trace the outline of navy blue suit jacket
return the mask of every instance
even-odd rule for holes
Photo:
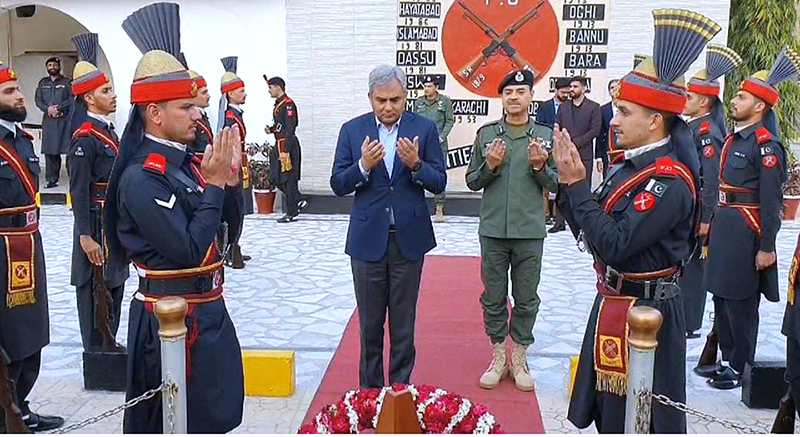
[[[610,123],[614,116],[613,112],[612,103],[609,102],[601,106],[601,132],[597,139],[597,145],[596,149],[597,156],[601,158],[606,168],[608,165],[608,153],[609,145]]]
[[[550,99],[540,104],[537,109],[536,117],[536,121],[540,123],[545,124],[552,128],[556,121],[556,111],[554,101],[554,99]]]
[[[340,130],[330,184],[336,196],[344,196],[355,192],[345,251],[350,257],[369,262],[376,262],[384,257],[388,245],[390,225],[390,211],[393,211],[396,231],[396,242],[403,257],[409,260],[419,260],[436,245],[424,190],[437,194],[443,192],[446,186],[446,170],[435,124],[429,120],[409,112],[404,112],[399,126],[398,139],[419,137],[419,153],[422,164],[419,171],[413,172],[404,164],[396,153],[391,178],[383,161],[379,162],[365,179],[359,167],[362,143],[367,136],[372,140],[379,138],[375,114],[370,112],[345,123]]]

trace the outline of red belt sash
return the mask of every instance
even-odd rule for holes
[[[744,220],[747,225],[756,235],[760,236],[762,229],[760,215],[760,204],[730,203],[724,201],[726,193],[757,194],[755,190],[749,188],[733,186],[721,181],[720,188],[720,207],[735,208],[741,213]]]
[[[788,291],[787,298],[789,305],[794,306],[795,304],[797,287],[800,286],[800,236],[798,236],[798,241],[794,255],[791,264],[788,281]]]
[[[6,228],[0,229],[0,235],[4,240],[7,265],[7,279],[6,304],[8,308],[35,304],[35,242],[34,238],[39,229],[36,200],[37,188],[33,175],[13,148],[4,142],[0,140],[0,157],[7,161],[11,167],[19,177],[33,204],[25,206],[0,209],[0,215],[26,214],[26,226],[21,228]]]
[[[624,397],[627,393],[627,384],[629,364],[628,349],[628,326],[627,319],[628,311],[634,306],[636,299],[632,297],[622,296],[604,296],[600,305],[595,335],[594,348],[596,379],[596,390]]]

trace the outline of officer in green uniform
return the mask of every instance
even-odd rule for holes
[[[528,347],[535,341],[532,333],[540,302],[537,290],[539,282],[544,239],[546,235],[543,190],[556,191],[558,179],[553,159],[548,154],[553,136],[553,129],[530,118],[527,110],[533,98],[534,74],[524,70],[510,73],[501,83],[499,89],[506,116],[478,129],[470,164],[466,173],[466,184],[473,191],[483,190],[479,230],[481,244],[483,292],[481,302],[483,309],[485,330],[493,345],[493,356],[491,364],[480,380],[481,387],[489,389],[497,387],[502,379],[511,373],[519,390],[528,391],[534,390],[534,382],[529,372],[526,357]],[[509,330],[508,297],[508,274],[509,264],[511,268],[512,294],[515,303],[511,316]],[[507,358],[504,343],[509,333],[513,342],[511,360]]]
[[[448,142],[447,139],[454,125],[454,118],[452,104],[450,98],[443,94],[439,93],[439,83],[431,76],[426,76],[424,84],[424,95],[416,99],[413,106],[413,112],[418,114],[433,121],[436,125],[439,138],[439,142],[443,152],[445,165],[447,165]],[[444,221],[445,190],[443,192],[435,196],[436,212],[435,221],[440,223]]]

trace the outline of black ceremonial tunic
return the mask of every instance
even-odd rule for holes
[[[170,271],[194,268],[210,263],[215,264],[222,261],[212,246],[221,220],[225,190],[209,185],[203,189],[201,179],[190,166],[191,154],[146,138],[132,164],[124,171],[119,183],[118,203],[119,209],[118,236],[137,267],[153,271]],[[234,326],[229,316],[223,298],[204,303],[190,304],[186,324],[189,331],[187,335],[188,432],[193,433],[226,433],[241,424],[244,396],[243,370],[240,347]],[[129,358],[127,400],[161,384],[161,366],[158,327],[152,304],[137,298],[131,302],[128,341]],[[126,411],[123,432],[132,433],[162,433],[162,416],[160,396]],[[195,290],[184,290],[161,295],[180,295],[197,297]]]
[[[623,162],[611,169],[604,183],[594,195],[590,192],[589,183],[585,180],[563,189],[559,207],[573,230],[582,230],[584,241],[598,263],[609,266],[620,272],[640,273],[657,271],[676,267],[690,255],[695,209],[694,187],[672,172],[661,172],[655,164],[658,159],[668,157],[673,164],[678,162],[673,152],[673,147],[670,143]],[[579,365],[570,403],[568,419],[579,428],[587,428],[593,421],[600,433],[624,433],[626,397],[596,390],[597,375],[594,365],[595,332],[603,296],[598,293],[589,316],[581,351]],[[658,309],[665,319],[658,335],[658,347],[655,354],[654,391],[681,402],[685,402],[685,358],[686,350],[684,309],[681,296],[678,294],[667,300],[637,299],[634,305],[645,305]],[[654,433],[686,433],[686,415],[676,410],[653,404],[651,428]],[[655,174],[620,192],[625,194],[614,205],[608,215],[602,207],[616,189],[632,179],[635,175],[649,166],[657,167]],[[640,202],[646,195],[648,202]]]

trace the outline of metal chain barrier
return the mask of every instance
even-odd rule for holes
[[[176,388],[172,382],[163,382],[159,387],[147,391],[141,395],[121,405],[99,415],[60,429],[47,433],[50,434],[65,434],[88,426],[115,415],[125,410],[133,407],[140,403],[155,397],[159,392],[167,392],[169,400]],[[166,407],[170,409],[170,415],[172,412],[172,404],[168,402]],[[171,426],[174,428],[174,424],[170,421]]]
[[[674,408],[688,415],[693,416],[712,423],[716,423],[726,428],[738,431],[747,434],[769,434],[769,429],[760,429],[744,425],[741,425],[728,420],[719,418],[690,407],[683,403],[674,401],[664,395],[658,395],[645,390],[638,391],[637,420],[636,432],[642,434],[649,433],[649,421],[651,399],[653,399],[662,405]]]

